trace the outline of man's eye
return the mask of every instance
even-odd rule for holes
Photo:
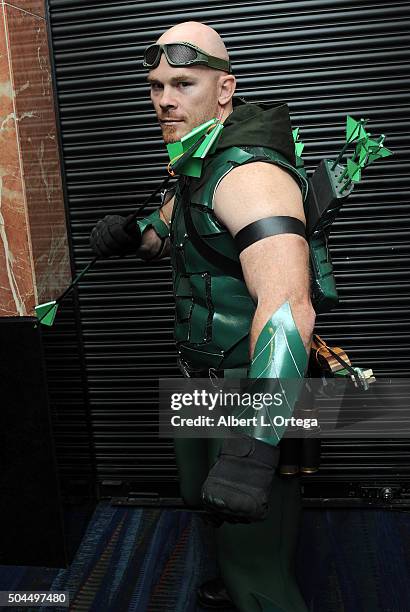
[[[180,82],[179,85],[183,88],[190,86],[192,84],[189,82]]]
[[[162,85],[159,83],[151,83],[151,89],[155,91],[156,90],[158,90],[162,89]]]

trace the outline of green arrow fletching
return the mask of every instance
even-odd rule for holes
[[[295,153],[296,157],[301,157],[305,145],[302,141],[298,140],[299,136],[299,127],[292,130],[292,134],[294,142],[295,148]]]
[[[358,162],[361,166],[365,164],[368,154],[368,152],[364,146],[362,146],[359,148],[358,157]]]
[[[358,121],[354,120],[349,114],[346,118],[346,141],[350,141],[353,138],[359,135],[359,130],[358,126],[360,125]]]
[[[295,142],[295,150],[296,156],[298,156],[300,157],[303,151],[305,144],[301,142],[297,142],[296,144]]]
[[[379,157],[383,157],[381,158],[387,157],[392,155],[393,153],[392,151],[385,147],[383,147],[377,152],[378,156]]]
[[[35,312],[38,319],[41,324],[49,326],[53,325],[56,314],[57,313],[58,305],[56,301],[46,302],[35,307]]]
[[[347,173],[351,181],[357,182],[360,181],[361,169],[360,165],[356,163],[350,159],[348,159],[347,162]]]
[[[361,138],[366,137],[366,132],[363,126],[366,120],[361,119],[360,121],[356,121],[352,116],[347,115],[346,120],[346,138],[347,142],[351,142],[353,140],[357,138]]]

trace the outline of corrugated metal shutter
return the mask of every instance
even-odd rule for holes
[[[88,398],[88,384],[85,367],[77,297],[74,292],[60,306],[54,325],[50,327],[41,326],[46,364],[49,399],[55,439],[55,448],[62,491],[66,500],[75,501],[85,498],[96,497],[96,471],[91,419]]]
[[[260,2],[143,1],[49,0],[49,13],[74,259],[77,271],[91,258],[87,237],[96,221],[107,213],[129,214],[164,177],[165,153],[150,101],[141,62],[142,50],[167,28],[180,21],[199,20],[215,27],[226,41],[239,83],[238,92],[250,101],[284,100],[290,104],[293,127],[300,126],[307,169],[312,170],[323,157],[334,157],[344,141],[345,114],[370,118],[369,130],[388,135],[386,143],[394,152],[394,157],[370,167],[333,228],[331,246],[342,307],[319,318],[318,331],[331,344],[342,345],[357,364],[372,367],[379,376],[407,374],[409,363],[409,276],[408,129],[409,87],[408,2],[366,2],[330,0]],[[114,486],[103,485],[101,491],[173,494],[176,474],[171,442],[158,440],[154,425],[156,406],[152,383],[160,376],[178,376],[172,333],[173,307],[169,261],[151,266],[129,258],[98,263],[80,286],[79,301],[96,456],[98,482],[112,481]],[[330,492],[331,497],[360,496],[359,483],[409,483],[408,441],[348,442],[325,443],[321,475],[310,481],[310,491]]]

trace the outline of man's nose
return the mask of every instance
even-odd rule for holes
[[[175,98],[173,94],[172,88],[165,86],[163,89],[162,94],[160,100],[160,106],[162,110],[166,110],[170,108],[175,108],[177,105]]]

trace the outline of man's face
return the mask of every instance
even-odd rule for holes
[[[154,69],[150,70],[148,80],[151,86],[151,99],[161,126],[164,140],[166,144],[178,141],[195,127],[218,115],[218,96],[217,92],[218,72],[205,66],[185,67],[171,67],[162,53],[160,64]]]

